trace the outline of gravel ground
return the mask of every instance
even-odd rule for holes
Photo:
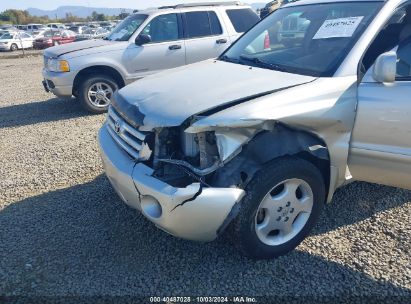
[[[332,204],[327,206],[314,232],[291,254],[272,261],[251,261],[239,255],[224,236],[209,244],[199,244],[174,238],[157,229],[138,213],[124,205],[113,191],[103,173],[95,137],[105,117],[86,115],[75,101],[57,99],[43,92],[41,85],[41,56],[23,59],[0,59],[0,296],[63,297],[77,301],[86,299],[95,300],[99,296],[118,301],[124,296],[134,296],[148,304],[148,296],[195,296],[276,296],[286,300],[297,297],[302,300],[359,301],[367,302],[383,300],[402,302],[411,301],[411,192],[403,190],[364,183],[353,183],[339,190]],[[260,303],[269,302],[269,298],[259,298]]]
[[[0,51],[0,59],[11,59],[16,58],[23,57],[23,52],[22,50],[18,50],[14,52],[4,51]],[[28,57],[42,56],[43,50],[39,50],[29,49],[27,50],[25,50],[25,56]]]

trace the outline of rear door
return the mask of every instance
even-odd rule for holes
[[[186,64],[186,52],[183,35],[181,15],[178,13],[170,13],[154,17],[144,28],[139,35],[147,35],[151,37],[151,42],[141,46],[131,43],[125,51],[125,57],[127,61],[126,67],[130,75],[135,79],[166,69],[182,66]]]
[[[186,62],[189,64],[211,58],[217,58],[230,44],[230,37],[225,27],[223,27],[222,23],[214,10],[205,11],[193,11],[183,13],[183,18],[186,52]]]
[[[25,33],[21,33],[20,36],[22,43],[23,47],[26,48],[31,48],[33,45],[33,40],[32,36],[28,35],[30,34]]]
[[[257,23],[260,21],[259,16],[250,8],[239,8],[241,9],[234,8],[230,8],[225,11],[232,26],[234,31],[231,37],[233,42],[240,37],[243,33],[247,31]]]

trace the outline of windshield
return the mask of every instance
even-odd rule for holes
[[[44,37],[49,37],[58,36],[59,34],[59,32],[51,31],[47,31],[44,33]]]
[[[221,60],[263,68],[317,77],[332,77],[343,60],[382,5],[382,2],[345,2],[343,3],[333,3],[298,6],[281,8],[262,21],[240,39],[226,52],[219,58]]]
[[[113,30],[106,38],[107,40],[118,41],[128,41],[130,38],[134,33],[141,25],[147,18],[149,16],[142,14],[135,14],[128,17],[119,24]]]

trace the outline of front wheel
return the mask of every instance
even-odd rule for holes
[[[301,159],[288,157],[277,159],[256,174],[246,189],[246,195],[242,201],[240,213],[232,224],[232,232],[235,245],[247,256],[258,259],[274,258],[288,253],[301,243],[311,230],[319,216],[325,200],[325,186],[321,172],[311,163]]]
[[[88,111],[93,113],[98,114],[106,112],[110,103],[114,93],[119,87],[115,80],[108,76],[104,75],[98,76],[90,76],[83,80],[79,88],[78,98],[82,105],[84,109]]]
[[[15,43],[11,44],[10,49],[12,52],[19,50],[18,49],[18,48],[17,44],[13,44]]]
[[[53,46],[58,46],[59,44],[59,42],[58,41],[54,41],[53,44]]]

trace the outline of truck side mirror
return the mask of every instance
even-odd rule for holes
[[[135,44],[139,46],[143,46],[142,45],[150,43],[152,40],[150,35],[142,34],[140,34],[135,40]]]
[[[373,77],[377,82],[384,83],[394,83],[396,78],[397,60],[397,56],[396,52],[391,51],[386,53],[381,54],[377,59],[374,65],[373,72]]]

